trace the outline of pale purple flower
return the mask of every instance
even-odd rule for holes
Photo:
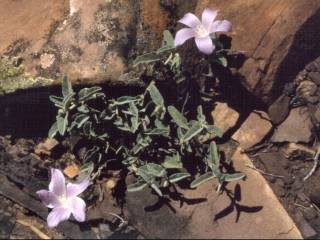
[[[68,220],[71,214],[74,216],[75,220],[81,222],[85,221],[85,213],[86,203],[78,195],[82,193],[90,184],[89,178],[84,180],[78,184],[70,183],[66,185],[65,178],[63,174],[60,170],[56,169],[51,169],[51,180],[49,184],[49,191],[43,190],[37,191],[37,194],[41,200],[47,207],[52,209],[47,218],[48,227],[52,228],[56,227],[60,222]]]
[[[200,51],[204,53],[209,55],[214,51],[215,47],[213,43],[210,34],[217,32],[227,32],[231,31],[232,25],[229,21],[225,20],[218,20],[214,21],[218,13],[218,11],[207,8],[203,10],[201,21],[197,18],[194,14],[190,13],[185,14],[183,18],[178,21],[179,22],[189,27],[190,28],[183,28],[176,33],[175,40],[175,46],[181,45],[187,40],[194,37],[197,46]]]

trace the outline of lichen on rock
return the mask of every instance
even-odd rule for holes
[[[19,89],[24,89],[44,86],[51,85],[54,80],[46,78],[40,77],[33,78],[30,74],[25,71],[25,67],[21,64],[20,59],[16,57],[12,57],[2,56],[0,59],[0,96],[5,94],[14,92]]]

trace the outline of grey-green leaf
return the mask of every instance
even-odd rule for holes
[[[63,80],[62,87],[62,91],[63,97],[69,96],[68,95],[73,93],[73,91],[71,83],[66,75]]]
[[[153,102],[157,105],[160,106],[164,106],[164,100],[162,95],[158,89],[157,87],[156,87],[154,82],[150,83],[150,84],[147,89]]]
[[[169,106],[168,109],[168,111],[174,122],[180,127],[185,129],[189,129],[188,125],[188,121],[187,120],[179,110],[178,110],[173,106]]]
[[[131,184],[127,186],[127,191],[130,192],[134,192],[143,190],[148,184],[147,183],[138,181],[138,182]]]
[[[49,128],[48,137],[50,138],[54,138],[58,131],[58,127],[57,122],[54,122],[50,129]]]
[[[174,183],[182,180],[191,176],[189,173],[177,173],[170,175],[169,180],[170,183]]]
[[[208,172],[204,174],[199,177],[192,182],[190,186],[191,188],[195,188],[200,185],[216,177],[215,176],[213,173],[214,172]]]
[[[149,174],[154,176],[157,177],[162,177],[166,175],[166,170],[160,165],[153,163],[149,163],[139,168],[140,169],[141,169]]]
[[[217,146],[215,142],[213,141],[212,141],[209,146],[209,148],[208,161],[209,166],[211,169],[219,167],[220,163],[220,159]]]
[[[158,186],[159,185],[157,185],[154,183],[150,185],[152,189],[154,189],[157,194],[161,197],[163,196],[162,192],[161,191]]]
[[[161,59],[160,55],[155,52],[149,52],[151,53],[147,53],[139,56],[135,59],[133,63],[134,65],[135,66],[139,64],[146,63],[150,63],[158,61]]]
[[[95,94],[99,93],[102,89],[101,87],[93,87],[89,88],[84,88],[79,91],[79,101],[86,101],[96,98]]]
[[[67,114],[63,117],[59,115],[57,117],[57,127],[60,134],[61,135],[63,136],[65,133],[67,128],[68,122],[68,114]]]
[[[224,181],[228,182],[237,181],[243,179],[246,175],[243,173],[234,173],[232,174],[223,174],[222,176]]]
[[[182,138],[182,143],[187,142],[197,135],[198,134],[203,130],[203,126],[198,122],[195,122],[191,127],[185,134]]]
[[[162,165],[163,165],[164,168],[169,169],[180,169],[184,166],[183,165],[181,161],[181,158],[179,153],[174,154],[176,155],[171,156],[167,156],[165,159],[165,160]]]
[[[81,128],[84,123],[90,118],[89,116],[84,114],[81,114],[77,116],[74,121],[76,123],[78,128]]]

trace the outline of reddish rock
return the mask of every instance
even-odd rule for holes
[[[266,102],[270,102],[276,98],[282,89],[284,82],[292,80],[304,66],[319,55],[320,43],[320,33],[318,29],[320,1],[316,0],[303,1],[299,0],[248,0],[244,1],[230,0],[199,0],[196,8],[199,15],[205,7],[207,7],[219,9],[221,18],[230,20],[233,24],[232,47],[235,50],[244,51],[248,58],[239,71],[243,77],[243,83],[245,87],[255,95]]]
[[[239,145],[242,149],[246,149],[251,147],[261,142],[267,134],[271,131],[272,127],[272,125],[268,116],[265,112],[260,111],[256,111],[251,113],[245,121],[237,131],[232,137],[232,139],[233,139],[239,143]]]

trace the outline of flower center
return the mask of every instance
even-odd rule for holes
[[[60,197],[59,198],[59,202],[61,205],[61,207],[65,208],[69,208],[69,204],[70,205],[68,200],[66,196],[62,196]]]
[[[195,31],[197,39],[198,38],[203,38],[209,36],[210,33],[209,32],[202,24],[200,24],[196,27]]]

